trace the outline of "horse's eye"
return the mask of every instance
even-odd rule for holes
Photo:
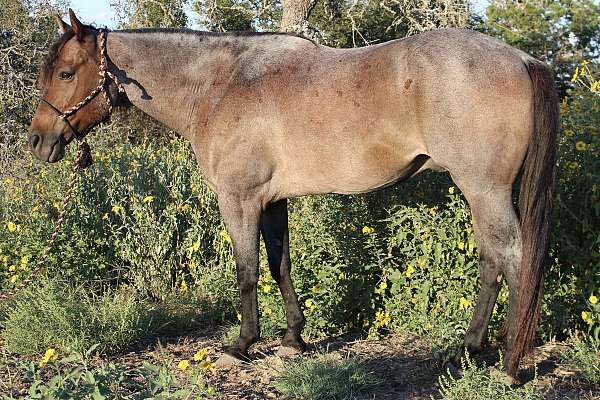
[[[74,74],[70,72],[62,72],[59,74],[59,78],[62,80],[70,80],[72,78]]]

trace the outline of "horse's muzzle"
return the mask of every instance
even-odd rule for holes
[[[55,136],[47,135],[43,135],[33,130],[29,135],[28,141],[32,152],[39,160],[53,163],[64,159],[66,142],[61,134]]]

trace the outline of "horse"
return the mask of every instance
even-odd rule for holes
[[[306,322],[291,280],[287,199],[298,196],[329,193],[345,194],[366,193],[399,183],[428,169],[448,172],[470,205],[479,257],[480,293],[463,343],[466,351],[479,352],[486,342],[489,322],[503,279],[509,287],[509,309],[506,322],[505,365],[508,376],[517,377],[520,361],[533,344],[539,319],[552,219],[556,141],[559,122],[559,103],[550,68],[525,53],[489,36],[468,29],[441,29],[361,48],[338,49],[320,45],[299,35],[283,33],[216,33],[171,29],[100,30],[81,23],[70,9],[70,24],[57,18],[62,34],[42,63],[39,80],[41,99],[28,130],[29,147],[37,158],[54,164],[64,157],[66,146],[74,139],[82,139],[93,127],[110,117],[112,105],[133,105],[188,139],[207,184],[217,195],[219,209],[233,242],[241,304],[241,330],[236,343],[225,349],[222,358],[243,359],[260,336],[257,296],[259,245],[261,234],[266,246],[269,269],[280,290],[286,309],[287,328],[281,342],[282,347],[302,352],[307,346],[300,335]],[[512,192],[520,179],[518,209],[513,205]]]

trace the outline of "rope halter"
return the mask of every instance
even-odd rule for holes
[[[113,105],[113,101],[107,91],[107,84],[111,79],[117,86],[119,92],[124,92],[123,88],[115,75],[108,70],[107,62],[106,43],[108,29],[99,29],[99,56],[100,54],[99,74],[100,78],[98,82],[98,86],[86,97],[78,103],[64,112],[60,110],[44,98],[39,98],[57,114],[59,119],[62,119],[71,130],[75,138],[80,141],[84,139],[85,133],[80,132],[72,126],[68,118],[73,115],[91,101],[101,92],[105,98],[108,109],[108,114],[112,113]]]

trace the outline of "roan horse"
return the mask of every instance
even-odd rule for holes
[[[279,33],[213,33],[182,30],[147,29],[106,32],[82,24],[70,10],[71,26],[59,20],[63,34],[43,63],[39,83],[43,98],[29,128],[29,143],[34,154],[43,161],[56,162],[63,158],[66,145],[109,117],[112,104],[134,105],[189,140],[206,181],[218,196],[219,207],[234,244],[242,312],[240,339],[224,353],[240,359],[260,336],[257,297],[258,259],[260,233],[266,245],[270,270],[284,298],[288,326],[281,345],[301,350],[305,348],[301,335],[305,320],[291,281],[286,198],[317,193],[364,193],[387,187],[429,169],[448,171],[470,204],[480,260],[481,290],[464,343],[469,351],[481,350],[503,276],[509,285],[506,364],[508,375],[516,376],[521,358],[531,345],[537,329],[551,224],[556,137],[558,128],[558,100],[551,73],[545,65],[522,52],[488,36],[470,30],[444,29],[363,48],[336,49],[318,45],[302,37]],[[516,177],[520,176],[518,213],[514,210],[511,193]],[[98,70],[103,77],[98,85]]]

